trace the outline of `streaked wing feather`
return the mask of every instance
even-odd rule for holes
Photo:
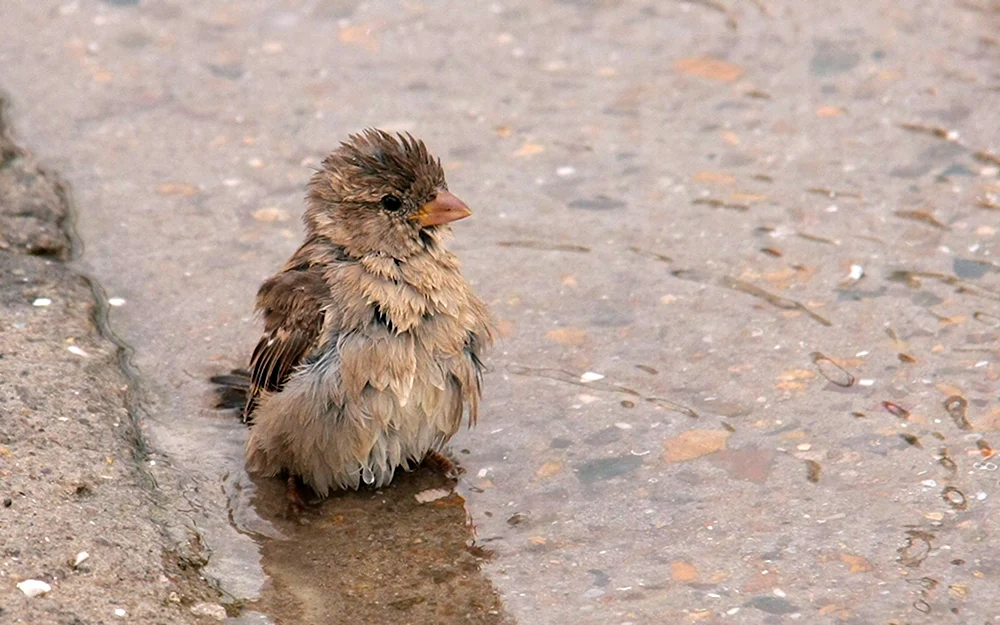
[[[244,421],[250,421],[262,393],[271,393],[280,391],[294,370],[310,353],[320,337],[323,324],[322,300],[328,289],[320,273],[305,267],[283,271],[265,282],[258,293],[257,307],[263,314],[265,325],[265,334],[254,349],[250,363],[250,385],[247,404],[244,410]]]

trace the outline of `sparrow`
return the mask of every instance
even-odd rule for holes
[[[474,293],[461,274],[458,259],[444,247],[452,232],[449,224],[472,214],[468,206],[448,190],[441,161],[430,154],[424,143],[410,135],[367,129],[350,137],[325,158],[307,185],[304,241],[280,271],[265,281],[257,292],[256,309],[263,319],[264,333],[250,357],[248,380],[221,375],[216,382],[246,389],[243,420],[252,426],[244,455],[249,474],[267,477],[288,475],[289,500],[295,502],[297,478],[323,498],[334,490],[386,485],[398,469],[411,470],[424,461],[453,466],[441,453],[467,416],[470,427],[476,423],[480,404],[484,351],[494,342],[495,328],[487,307]]]

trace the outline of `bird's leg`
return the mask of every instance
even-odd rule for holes
[[[455,460],[444,453],[432,450],[427,453],[423,460],[422,464],[431,469],[439,472],[449,479],[457,480],[459,476],[463,474],[465,470],[457,464]]]
[[[286,518],[301,520],[301,516],[307,510],[307,505],[300,490],[297,477],[291,474],[287,478],[286,497]]]

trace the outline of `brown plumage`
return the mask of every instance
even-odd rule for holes
[[[451,231],[448,223],[471,214],[467,207],[448,191],[440,161],[429,154],[423,143],[413,137],[368,130],[351,137],[327,157],[308,185],[305,241],[278,273],[264,282],[257,295],[257,308],[264,320],[264,335],[253,351],[244,419],[253,425],[245,453],[249,472],[269,477],[284,473],[300,478],[321,496],[337,488],[357,488],[362,482],[378,486],[389,482],[398,466],[408,470],[439,450],[458,431],[465,411],[472,425],[478,414],[482,365],[481,352],[493,342],[493,326],[486,306],[476,297],[460,274],[458,261],[442,244]]]

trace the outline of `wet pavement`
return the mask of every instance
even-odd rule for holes
[[[157,488],[147,473],[144,442],[133,419],[131,383],[119,364],[124,353],[105,326],[107,305],[96,305],[95,286],[64,264],[76,248],[69,228],[73,215],[58,174],[39,165],[16,140],[17,131],[8,127],[4,97],[0,93],[0,381],[0,586],[0,621],[8,625],[105,623],[120,617],[150,625],[204,624],[197,614],[227,614],[217,591],[198,574],[202,553],[197,536],[186,532],[183,522],[160,505],[169,489]]]
[[[187,485],[174,497],[212,549],[208,567],[250,623],[256,610],[291,623],[339,615],[348,595],[367,607],[390,602],[399,622],[442,622],[600,623],[1000,623],[997,544],[1000,340],[1000,133],[995,104],[1000,98],[1000,8],[996,2],[658,2],[361,3],[350,1],[215,2],[64,1],[7,4],[0,22],[0,85],[11,92],[19,134],[71,183],[86,251],[79,264],[125,304],[112,310],[111,325],[131,346],[147,394],[145,428],[160,455],[156,466]],[[403,476],[389,489],[333,499],[306,527],[289,527],[267,510],[273,483],[257,492],[239,466],[244,432],[231,415],[213,410],[206,376],[243,363],[258,333],[251,311],[255,287],[294,250],[307,168],[349,133],[366,126],[411,130],[444,159],[451,187],[476,213],[456,227],[455,249],[467,275],[500,319],[505,339],[492,356],[480,426],[454,440],[466,470],[457,495],[415,506],[414,494],[436,486],[431,475]],[[442,574],[428,578],[462,596],[461,609],[446,613],[425,579],[396,594],[392,566],[403,553],[440,554]],[[353,588],[318,579],[322,574],[358,580]],[[462,496],[467,514],[444,514]]]

